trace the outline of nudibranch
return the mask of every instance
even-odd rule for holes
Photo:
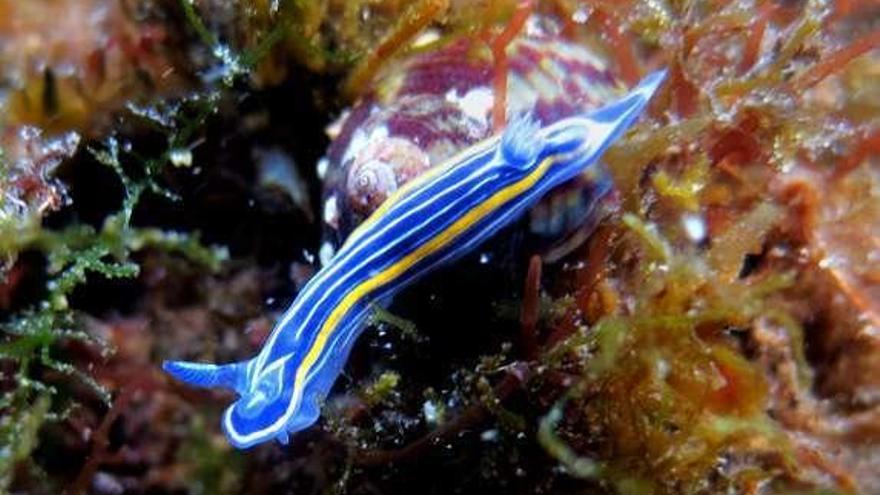
[[[231,444],[241,449],[274,439],[287,444],[290,434],[307,428],[318,420],[321,405],[342,369],[373,304],[385,305],[390,298],[421,276],[474,250],[501,228],[515,220],[552,189],[580,175],[596,163],[602,152],[637,119],[665,76],[662,71],[651,74],[621,99],[594,111],[561,119],[543,127],[531,116],[515,118],[501,135],[484,139],[406,183],[385,199],[350,235],[336,254],[307,284],[274,327],[260,352],[250,360],[222,365],[175,361],[164,362],[164,369],[177,378],[194,386],[230,388],[240,396],[223,414],[222,427]]]

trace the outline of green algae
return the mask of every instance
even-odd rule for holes
[[[758,443],[779,452],[784,470],[796,470],[794,450],[779,425],[766,415],[763,406],[768,391],[760,372],[725,334],[734,334],[761,318],[779,318],[786,314],[773,306],[771,295],[793,285],[792,275],[781,274],[754,281],[715,277],[711,262],[673,248],[657,225],[647,223],[632,213],[620,219],[629,231],[628,249],[643,256],[639,290],[635,291],[631,314],[607,316],[553,348],[545,361],[560,366],[566,354],[582,355],[585,348],[590,356],[583,364],[580,378],[539,422],[538,441],[573,476],[604,481],[623,493],[672,493],[707,489],[705,473],[719,468],[717,460]],[[599,441],[591,457],[578,453],[568,442],[579,439],[585,428]],[[726,247],[741,250],[734,258],[742,260],[748,251],[743,244]],[[724,482],[737,487],[737,474],[731,474]],[[777,477],[773,469],[763,472],[767,481]],[[566,423],[566,438],[557,432]]]
[[[28,400],[23,394],[19,393],[4,398],[3,402],[0,406],[0,410],[9,408],[13,413],[0,415],[0,492],[7,493],[13,481],[15,468],[21,463],[27,461],[38,442],[38,434],[43,423],[48,419],[51,402],[48,391],[45,391],[32,400]]]
[[[396,390],[401,380],[400,374],[393,371],[385,371],[371,383],[364,388],[362,395],[366,407],[371,408],[387,400]]]
[[[191,418],[183,446],[176,456],[178,462],[183,465],[187,472],[189,481],[187,489],[196,494],[226,494],[241,493],[241,471],[244,466],[244,457],[210,432],[212,425],[206,424],[205,418],[199,414]]]
[[[75,341],[97,349],[105,358],[114,352],[110,346],[85,331],[79,311],[70,304],[69,299],[73,292],[87,286],[91,278],[96,276],[107,279],[136,278],[141,269],[131,256],[147,249],[181,256],[209,271],[217,271],[229,256],[225,249],[203,245],[195,234],[132,226],[131,218],[143,194],[150,191],[173,200],[174,196],[156,181],[157,172],[169,161],[167,151],[154,160],[133,159],[140,164],[141,178],[134,179],[123,168],[120,147],[116,139],[108,138],[102,148],[90,150],[97,161],[113,170],[124,188],[125,194],[120,210],[107,216],[100,228],[75,223],[59,230],[42,228],[36,216],[20,223],[0,222],[0,256],[12,260],[22,251],[38,251],[47,258],[45,292],[41,300],[10,315],[0,323],[0,362],[11,366],[12,375],[2,377],[13,384],[0,405],[1,444],[7,452],[0,456],[0,486],[9,487],[16,464],[28,460],[30,452],[37,446],[37,435],[43,422],[63,420],[69,408],[60,411],[57,407],[71,401],[60,389],[56,379],[47,383],[43,377],[46,370],[51,370],[87,387],[106,407],[110,407],[111,393],[89,373],[66,359],[60,345]],[[189,136],[183,132],[169,134],[169,149]]]

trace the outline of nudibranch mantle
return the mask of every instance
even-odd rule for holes
[[[306,428],[318,420],[321,404],[340,373],[372,304],[383,304],[418,277],[477,248],[501,228],[515,220],[550,190],[586,171],[637,118],[666,75],[663,71],[651,74],[622,99],[590,113],[566,118],[542,128],[529,117],[515,119],[501,136],[483,140],[405,184],[390,197],[352,233],[332,259],[306,285],[276,325],[261,350],[252,360],[221,365],[175,361],[165,361],[163,368],[178,379],[196,386],[235,389],[240,397],[225,410],[222,423],[225,434],[234,446],[244,449],[272,439],[287,443],[289,434]]]

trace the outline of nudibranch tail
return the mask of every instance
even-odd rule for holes
[[[246,374],[247,362],[241,362],[219,365],[207,363],[201,363],[181,361],[165,361],[162,369],[179,380],[194,386],[205,388],[220,387],[227,388],[242,393],[247,386],[247,378]]]

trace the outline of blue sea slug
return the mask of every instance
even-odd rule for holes
[[[565,118],[543,127],[528,117],[515,119],[501,135],[486,139],[416,177],[388,197],[349,237],[335,255],[306,285],[275,326],[259,354],[246,361],[221,365],[174,361],[164,362],[164,369],[182,381],[201,387],[225,387],[236,391],[240,397],[223,414],[222,427],[231,444],[243,449],[273,439],[287,444],[289,434],[309,427],[319,418],[321,405],[342,369],[372,304],[383,304],[417,278],[474,250],[501,228],[513,222],[553,188],[576,177],[593,166],[604,151],[636,120],[666,75],[663,71],[651,74],[622,99],[589,113]]]

